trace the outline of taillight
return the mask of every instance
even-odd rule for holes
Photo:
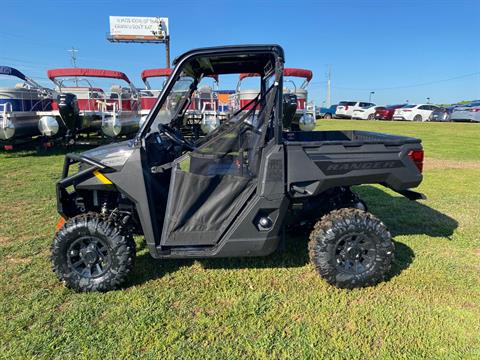
[[[423,171],[423,170],[424,150],[412,150],[410,151],[409,151],[408,155],[412,161],[413,161],[420,172],[421,174]]]
[[[472,109],[470,109],[467,111],[474,112],[480,112],[480,108],[476,108]]]
[[[413,110],[401,110],[404,112],[411,112]]]
[[[345,105],[345,110],[348,110],[348,105]]]

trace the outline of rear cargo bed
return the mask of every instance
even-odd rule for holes
[[[351,130],[345,131],[292,132],[283,134],[287,163],[287,188],[300,188],[305,190],[304,194],[298,193],[293,196],[303,196],[320,193],[328,188],[364,184],[382,184],[395,190],[401,191],[418,186],[422,179],[422,175],[417,164],[413,161],[411,156],[413,152],[422,152],[421,140],[415,138],[372,132]]]
[[[337,144],[357,146],[364,144],[379,144],[398,145],[410,143],[420,143],[421,141],[415,138],[381,133],[355,130],[347,130],[343,131],[327,131],[293,132],[284,132],[283,137],[287,144],[292,145],[300,144],[316,146],[320,143],[328,142],[329,145],[333,145]]]

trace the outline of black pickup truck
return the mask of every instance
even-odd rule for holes
[[[284,52],[277,44],[206,48],[189,51],[175,60],[175,68],[151,112],[135,138],[130,141],[101,147],[79,154],[67,154],[61,180],[57,184],[58,210],[61,215],[52,248],[53,270],[67,286],[79,291],[104,291],[116,288],[125,281],[135,259],[134,234],[142,234],[153,258],[194,258],[268,255],[276,249],[291,228],[306,227],[310,232],[309,253],[312,262],[319,274],[333,285],[349,288],[372,285],[383,279],[390,269],[394,248],[389,231],[381,221],[368,212],[366,204],[349,188],[353,185],[379,183],[415,200],[422,196],[410,189],[419,185],[422,179],[423,152],[420,139],[361,131],[289,131],[282,126],[288,123],[282,95]],[[261,91],[257,97],[208,134],[201,134],[185,122],[185,115],[191,96],[204,76],[232,73],[260,73]],[[70,176],[69,169],[74,163],[80,163],[78,172]]]

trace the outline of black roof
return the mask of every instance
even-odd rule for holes
[[[284,52],[281,46],[273,44],[265,45],[234,45],[211,47],[192,49],[175,58],[173,64],[176,65],[185,60],[191,58],[197,58],[208,57],[208,65],[199,60],[197,65],[204,75],[253,72],[262,73],[267,62],[272,59],[272,56],[279,57],[284,61]]]

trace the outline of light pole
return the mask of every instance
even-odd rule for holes
[[[406,101],[405,99],[406,104],[410,103],[409,102],[408,98]]]
[[[369,102],[371,102],[372,95],[376,94],[375,93],[374,91],[371,91],[369,95]]]
[[[427,97],[426,100],[427,100],[427,104],[430,104],[430,97]]]
[[[331,65],[328,65],[327,80],[327,91],[326,106],[329,107],[331,106]]]

